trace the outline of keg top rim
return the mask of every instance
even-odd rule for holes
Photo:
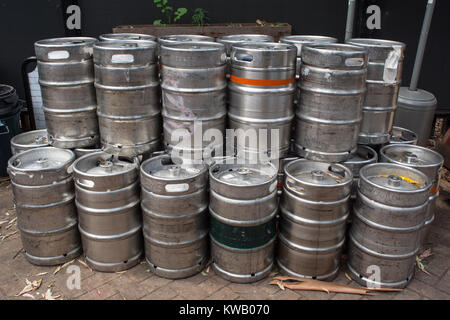
[[[370,163],[378,160],[378,155],[376,151],[372,148],[368,146],[364,145],[358,145],[356,152],[352,154],[348,160],[342,163],[344,165],[348,165],[366,163]],[[367,151],[367,155],[370,156],[368,159],[366,157],[362,157],[361,154],[362,153],[366,154],[365,153],[365,151]]]
[[[140,170],[142,175],[146,177],[154,180],[167,181],[177,181],[195,178],[195,177],[200,176],[208,170],[207,166],[203,161],[201,164],[185,163],[177,163],[172,160],[171,156],[167,154],[164,154],[148,159],[141,164]],[[170,174],[168,175],[159,175],[154,173],[165,172]],[[176,160],[182,161],[182,159],[178,159]]]
[[[302,49],[302,51],[306,51],[304,50],[310,51],[329,52],[352,53],[359,53],[366,54],[367,50],[364,48],[355,45],[343,43],[315,43],[313,44],[309,44]]]
[[[43,147],[30,149],[17,154],[11,157],[8,161],[8,167],[15,171],[26,172],[49,171],[53,171],[64,168],[70,164],[74,161],[76,157],[73,151],[66,149],[62,149],[49,146],[47,147]],[[35,157],[44,153],[46,156],[46,158],[41,158],[33,159],[33,163],[42,163],[46,162],[51,164],[47,166],[33,167],[21,167],[21,165],[25,163],[21,159],[29,157]],[[57,158],[62,155],[65,155],[65,159],[59,159]]]
[[[4,98],[2,97],[7,96],[15,93],[16,91],[14,87],[6,84],[0,84],[0,98]]]
[[[274,37],[269,35],[263,34],[235,34],[231,35],[227,35],[221,36],[216,39],[217,42],[224,42],[228,43],[243,42],[251,42],[257,40],[264,42],[272,42],[274,41]],[[263,41],[266,40],[268,41]]]
[[[11,143],[13,146],[24,147],[32,147],[49,146],[47,129],[41,129],[39,130],[35,130],[24,132],[15,136],[11,139]],[[25,139],[28,138],[34,138],[34,141],[24,141],[23,139],[27,140]],[[40,138],[44,138],[45,136],[45,142],[40,141]]]
[[[281,36],[279,41],[283,43],[301,44],[320,43],[335,43],[339,40],[338,39],[330,36],[316,35],[289,35],[285,36]]]
[[[406,44],[402,42],[391,40],[382,39],[364,38],[353,38],[346,40],[346,43],[355,45],[369,48],[371,47],[375,48],[390,49],[400,46],[403,50],[406,46]]]
[[[423,147],[415,145],[407,144],[390,144],[381,148],[380,153],[383,156],[393,163],[415,168],[421,168],[442,167],[444,160],[443,156],[439,153],[433,150]],[[408,158],[412,159],[412,161],[408,163]]]
[[[296,46],[292,44],[275,42],[242,42],[232,46],[234,50],[242,50],[254,52],[292,52],[297,50]]]
[[[166,50],[177,51],[196,52],[217,51],[225,51],[225,47],[222,43],[203,41],[198,42],[196,41],[191,41],[189,42],[175,42],[171,43],[161,44],[161,51]]]
[[[70,47],[80,47],[88,45],[92,45],[99,40],[95,39],[97,38],[87,37],[62,37],[60,38],[52,38],[40,40],[36,41],[35,44],[37,47],[50,48],[65,47],[63,48]]]
[[[76,175],[97,177],[122,175],[133,171],[138,169],[139,167],[133,159],[126,157],[119,156],[118,159],[113,159],[113,155],[107,153],[103,151],[93,152],[82,156],[75,161],[73,165],[73,170]],[[97,172],[91,169],[97,168],[103,168],[104,170],[100,172]],[[98,162],[100,159],[105,160],[103,164]],[[92,166],[92,162],[96,160],[96,166]],[[108,168],[112,169],[108,172]]]
[[[132,50],[130,51],[142,49],[143,50],[157,47],[157,43],[153,41],[149,40],[136,40],[128,39],[126,40],[117,40],[99,41],[94,44],[94,49],[107,50]]]
[[[244,188],[247,187],[257,187],[269,184],[276,180],[278,173],[277,168],[270,162],[255,164],[236,163],[238,162],[236,157],[229,157],[220,162],[214,163],[209,169],[209,175],[211,179],[218,183],[234,187]],[[265,177],[267,178],[260,181],[252,181],[248,180],[249,183],[242,183],[238,181],[234,182],[227,181],[222,175],[228,172],[233,172],[233,177],[244,177],[253,173],[258,173],[258,177]],[[254,174],[251,178],[257,177]]]
[[[315,161],[304,159],[299,159],[288,163],[284,168],[284,172],[287,177],[304,185],[313,186],[318,186],[326,188],[329,187],[333,188],[347,185],[352,183],[353,175],[350,169],[341,164]],[[291,172],[295,166],[305,167],[305,171],[297,172]],[[306,174],[301,179],[296,173]],[[324,172],[323,168],[327,168],[327,172]],[[336,171],[342,171],[343,175]],[[334,173],[331,169],[336,170]],[[342,182],[337,180],[342,179]]]
[[[418,138],[418,135],[413,131],[402,127],[394,126],[392,128],[392,133],[391,138],[389,143],[392,144],[406,144],[409,142],[417,142]],[[407,139],[405,140],[399,140],[403,138]],[[407,135],[407,137],[404,136]]]
[[[175,34],[173,35],[167,35],[161,36],[158,38],[158,42],[162,41],[165,42],[214,42],[214,38],[209,36],[190,34]]]
[[[378,189],[380,188],[387,189],[392,191],[399,192],[406,194],[410,194],[419,193],[429,190],[431,187],[431,179],[425,174],[418,170],[414,168],[394,163],[384,163],[380,162],[378,163],[370,164],[365,166],[361,168],[360,173],[360,179],[366,183]],[[391,176],[396,176],[409,185],[416,186],[416,189],[407,190],[403,188],[395,188],[387,183]],[[388,171],[383,171],[383,168],[396,169],[399,171],[397,172],[407,171],[418,176],[422,178],[425,183],[418,185],[416,181],[409,177],[403,176],[397,173],[397,174],[388,173]],[[385,178],[386,181],[383,180],[384,184],[372,182],[371,178],[375,175],[367,176],[367,172],[371,170],[376,170],[376,177]],[[399,186],[405,186],[403,184]]]
[[[133,33],[129,32],[131,33],[109,33],[100,35],[99,39],[104,40],[141,40],[156,41],[157,38],[155,36],[146,34],[137,33]]]

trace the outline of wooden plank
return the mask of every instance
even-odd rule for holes
[[[280,36],[290,35],[292,31],[292,26],[288,24],[272,25],[266,25],[262,26],[252,23],[242,23],[240,24],[214,24],[203,26],[190,25],[188,24],[159,26],[151,25],[123,25],[112,28],[114,33],[125,33],[129,32],[134,33],[149,34],[158,37],[165,35],[180,34],[193,34],[204,35],[213,37],[217,37],[225,35],[240,34],[264,34],[273,36],[277,42]]]

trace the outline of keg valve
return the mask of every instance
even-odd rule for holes
[[[407,163],[412,164],[410,163],[415,163],[419,160],[418,159],[417,155],[411,152],[405,152],[404,154],[404,158],[405,158]]]
[[[311,172],[313,180],[319,182],[317,181],[322,181],[324,178],[324,172],[320,170],[314,170]]]
[[[394,175],[390,175],[389,177],[388,175],[388,185],[391,186],[396,187],[400,186],[401,182],[402,179],[399,177]]]

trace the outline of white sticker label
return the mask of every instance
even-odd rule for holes
[[[166,193],[167,192],[174,192],[172,193],[179,192],[183,192],[188,191],[189,187],[190,186],[186,183],[182,183],[180,184],[169,184],[165,186]]]
[[[390,52],[388,57],[385,62],[385,64],[383,76],[383,80],[384,82],[392,84],[396,82],[397,77],[399,60],[400,60],[402,53],[402,47],[400,46],[393,46],[393,50]]]
[[[114,54],[116,55],[112,55],[111,59],[111,63],[133,63],[134,61],[134,56],[131,54]]]
[[[58,51],[52,51],[48,53],[48,59],[53,60],[58,60],[65,59],[69,58],[70,55],[68,51],[64,50],[60,50]]]

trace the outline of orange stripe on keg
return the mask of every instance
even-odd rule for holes
[[[285,79],[271,80],[251,79],[243,78],[231,75],[230,76],[230,80],[237,83],[246,85],[263,86],[277,86],[290,84],[295,82],[295,77]]]
[[[431,195],[435,194],[438,190],[438,186],[435,187],[431,189],[430,188],[430,193]]]

